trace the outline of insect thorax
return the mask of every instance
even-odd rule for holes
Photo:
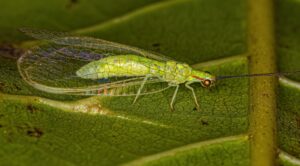
[[[178,84],[186,82],[188,77],[192,74],[191,73],[192,70],[190,66],[186,64],[182,63],[178,63],[174,61],[167,61],[165,64],[165,73],[163,77],[167,82],[172,82],[170,83]]]

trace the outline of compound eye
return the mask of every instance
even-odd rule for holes
[[[211,85],[211,81],[209,80],[205,80],[204,79],[203,84],[205,87],[209,87]]]

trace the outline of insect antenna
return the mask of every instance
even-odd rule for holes
[[[220,76],[216,76],[216,80],[219,80],[232,78],[236,78],[251,77],[269,76],[276,76],[278,77],[283,76],[296,74],[300,74],[300,71],[294,71],[292,72],[284,72],[268,73],[263,73],[251,74],[235,75],[230,75]]]

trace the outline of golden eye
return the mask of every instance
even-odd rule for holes
[[[205,87],[209,87],[211,85],[211,81],[209,80],[204,80],[203,83]]]

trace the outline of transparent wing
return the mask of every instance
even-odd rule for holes
[[[144,76],[136,77],[119,77],[94,80],[80,78],[76,76],[76,71],[88,63],[92,61],[98,60],[104,57],[121,54],[127,54],[129,53],[123,50],[118,52],[108,51],[110,50],[83,47],[76,45],[45,44],[32,49],[28,51],[19,58],[18,63],[18,68],[24,80],[34,87],[43,91],[59,94],[90,95],[100,95],[123,96],[135,95],[144,79]],[[142,92],[141,95],[145,94],[154,93],[164,90],[170,87],[168,84],[159,78],[152,77],[147,80]]]
[[[137,55],[160,61],[168,61],[173,59],[157,53],[153,53],[150,51],[145,51],[145,50],[130,46],[113,42],[108,41],[91,37],[79,36],[75,36],[71,34],[63,32],[54,32],[46,30],[42,30],[27,28],[23,28],[19,30],[30,36],[37,39],[46,40],[54,43],[60,45],[70,46],[91,49],[103,50],[116,54],[124,53]],[[114,54],[109,54],[110,56]]]

